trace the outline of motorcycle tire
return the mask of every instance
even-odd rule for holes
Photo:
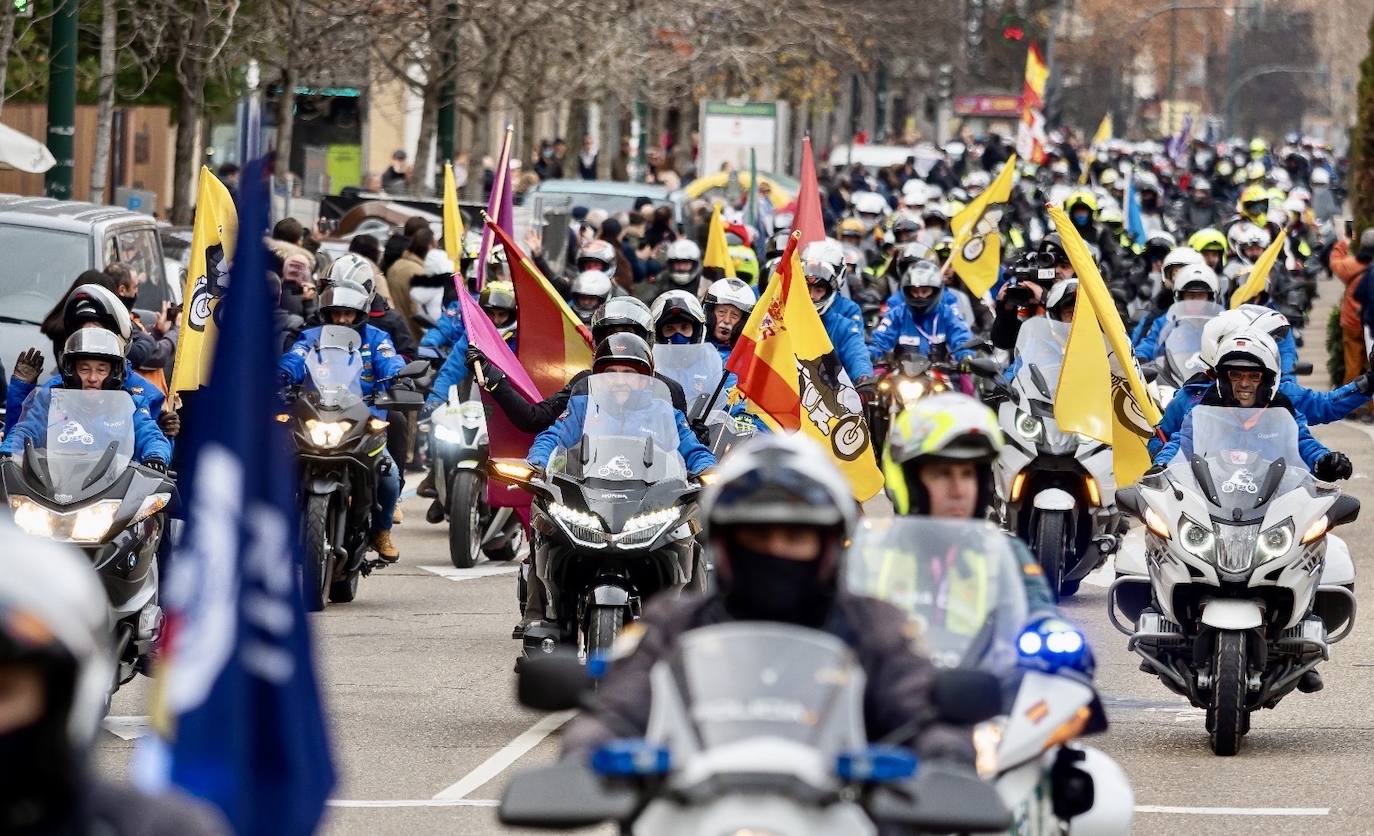
[[[623,626],[625,611],[622,606],[592,606],[588,612],[585,636],[585,650],[588,657],[595,653],[608,654]]]
[[[448,492],[449,508],[449,546],[451,563],[456,569],[473,568],[480,553],[481,525],[481,503],[485,500],[483,479],[474,471],[463,470],[457,472],[450,483]]]
[[[1241,739],[1248,727],[1246,701],[1248,686],[1245,634],[1238,631],[1220,631],[1217,635],[1212,686],[1212,698],[1209,716],[1211,721],[1210,744],[1215,755],[1232,756],[1238,753]]]
[[[307,581],[305,585],[307,604],[311,611],[321,611],[327,606],[327,595],[335,567],[335,556],[329,540],[329,508],[331,497],[327,496],[312,495],[307,498],[304,531],[305,558]]]
[[[1043,512],[1038,515],[1035,534],[1034,552],[1056,601],[1077,591],[1077,583],[1070,589],[1061,579],[1063,574],[1065,559],[1065,514],[1058,512]]]
[[[351,573],[346,577],[331,584],[329,590],[329,600],[333,603],[349,603],[355,599],[358,587],[360,573],[355,571]]]

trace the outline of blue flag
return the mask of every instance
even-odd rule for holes
[[[300,836],[314,832],[335,779],[312,658],[308,624],[300,585],[294,467],[282,424],[276,423],[279,338],[274,331],[264,238],[268,225],[268,159],[257,159],[245,167],[240,182],[238,243],[230,274],[230,287],[216,313],[222,315],[209,384],[200,394],[199,421],[188,425],[188,465],[180,484],[188,512],[187,528],[164,588],[169,630],[152,712],[159,735],[141,755],[137,769],[144,786],[156,785],[157,777],[218,806],[240,836]]]
[[[1125,204],[1125,229],[1132,242],[1138,246],[1143,246],[1148,237],[1148,233],[1143,220],[1139,196],[1134,184],[1134,174],[1132,173],[1127,179],[1123,200]]]

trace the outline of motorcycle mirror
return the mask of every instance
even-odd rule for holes
[[[968,364],[970,370],[976,375],[983,377],[996,377],[1002,370],[1000,366],[995,360],[985,357],[975,357],[970,360]]]
[[[1358,498],[1348,494],[1340,494],[1327,513],[1330,523],[1330,527],[1334,527],[1354,521],[1358,516],[1360,509],[1360,502]]]
[[[879,787],[872,790],[865,808],[876,821],[907,826],[920,832],[939,833],[984,833],[1007,832],[1012,826],[1012,814],[1002,802],[995,786],[971,774],[962,774],[933,766],[921,770],[916,779],[899,788]]]
[[[1310,362],[1303,361],[1295,363],[1294,368],[1294,374],[1300,376],[1310,376],[1313,372],[1313,364]]]
[[[423,360],[414,360],[405,365],[396,376],[398,378],[407,378],[418,377],[429,371],[430,364]]]
[[[638,807],[637,793],[631,787],[612,784],[601,780],[585,764],[565,761],[553,765],[522,770],[513,775],[502,797],[497,816],[502,824],[515,827],[568,831],[609,821],[628,821]]]
[[[1140,517],[1144,514],[1141,505],[1141,495],[1138,487],[1131,486],[1126,488],[1118,489],[1115,494],[1116,503],[1119,508],[1136,517]]]
[[[932,700],[940,716],[949,722],[961,725],[972,725],[992,719],[1002,713],[1002,690],[1000,682],[996,676],[984,671],[957,669],[948,669],[937,672],[932,688]]]
[[[520,703],[527,707],[542,711],[558,711],[574,709],[580,706],[582,696],[592,690],[592,678],[575,653],[564,652],[544,655],[535,655],[524,658],[517,680],[517,696]]]

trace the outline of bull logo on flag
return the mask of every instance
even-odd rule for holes
[[[837,458],[847,461],[856,460],[869,446],[869,431],[861,415],[863,410],[862,401],[834,353],[827,353],[811,359],[797,358],[798,378],[802,411],[824,437],[828,439],[833,453]]]

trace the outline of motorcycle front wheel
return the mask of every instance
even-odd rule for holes
[[[1071,590],[1062,580],[1065,562],[1066,515],[1060,512],[1040,512],[1036,523],[1034,549],[1035,555],[1044,572],[1045,579],[1057,601],[1063,596],[1071,595],[1077,591],[1077,583],[1073,584]]]
[[[449,543],[451,563],[456,568],[463,569],[473,567],[480,553],[481,527],[481,503],[485,500],[483,482],[477,471],[459,470],[453,478],[449,490]]]
[[[624,623],[625,609],[620,606],[592,606],[588,611],[585,635],[585,652],[589,658],[595,653],[608,654]]]
[[[1248,686],[1245,634],[1238,631],[1220,631],[1217,636],[1214,664],[1211,707],[1209,711],[1211,748],[1217,756],[1232,756],[1237,754],[1241,739],[1247,729],[1246,697]]]
[[[307,603],[311,611],[322,611],[326,606],[335,566],[335,559],[333,547],[329,540],[330,534],[329,516],[330,496],[312,495],[307,498],[304,531],[305,558],[309,583],[306,585]]]

